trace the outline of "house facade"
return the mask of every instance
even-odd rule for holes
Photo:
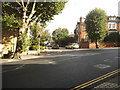
[[[84,19],[85,18],[81,17],[80,18],[79,22],[77,22],[76,29],[75,28],[77,35],[78,33],[78,42],[80,46],[80,48],[90,48],[91,44],[89,43],[91,43],[89,39],[88,38],[88,34],[87,34],[85,26]],[[120,32],[120,17],[118,16],[108,16],[107,18],[106,25],[106,29],[108,33],[109,34],[113,32]],[[111,44],[111,45],[108,46],[115,46]],[[106,44],[108,44],[107,42]]]
[[[10,30],[2,30],[2,38],[1,43],[2,41],[1,47],[2,45],[1,49],[2,47],[2,55],[5,54],[9,53],[8,52],[8,51],[15,52],[16,46],[16,44],[18,32],[16,29],[16,31],[12,30],[14,31]]]

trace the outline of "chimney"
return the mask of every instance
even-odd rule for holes
[[[82,19],[84,18],[80,17],[80,22],[84,22],[83,21]]]

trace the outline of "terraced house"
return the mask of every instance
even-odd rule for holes
[[[80,21],[78,23],[77,21],[76,29],[75,30],[78,35],[78,42],[80,46],[80,48],[94,48],[93,42],[92,44],[88,38],[88,35],[86,31],[84,20],[84,18],[82,17],[80,17]],[[108,16],[107,18],[106,25],[106,29],[108,33],[108,35],[113,32],[119,32],[120,34],[120,17],[118,16]],[[102,42],[101,45],[101,47],[114,47],[114,43],[108,43]]]

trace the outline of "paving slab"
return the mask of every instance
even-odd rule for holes
[[[107,89],[112,90],[110,89],[115,90],[120,90],[120,76],[118,76],[114,78],[109,80],[110,81],[107,81],[97,86],[90,90],[97,90],[99,89],[102,90],[100,89],[105,90]]]

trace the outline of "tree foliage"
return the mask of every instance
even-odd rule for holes
[[[105,39],[106,42],[120,42],[120,36],[119,32],[113,32],[109,34]]]
[[[45,25],[46,21],[52,20],[54,15],[58,15],[63,9],[65,5],[65,2],[36,2],[36,0],[33,1],[35,2],[30,2],[30,0],[27,0],[27,2],[24,2],[24,0],[20,0],[22,1],[20,2],[17,0],[15,1],[17,2],[3,2],[2,5],[2,14],[3,18],[5,17],[5,13],[7,13],[10,17],[12,14],[16,17],[15,18],[19,20],[20,19],[22,20],[22,24],[20,28],[19,26],[19,30],[18,39],[20,39],[20,40],[19,40],[17,40],[17,44],[15,53],[23,51],[24,50],[21,50],[18,48],[23,46],[23,45],[22,41],[21,40],[21,38],[22,39],[23,39],[21,35],[25,33],[25,32],[28,33],[28,29],[29,29],[31,25],[37,22],[39,22],[42,24],[40,25]],[[13,25],[11,24],[13,23],[9,22],[10,25],[9,26]],[[14,26],[15,25],[11,26],[14,27]],[[5,25],[4,22],[3,24]]]
[[[77,29],[75,29],[74,32],[74,41],[77,42],[79,35],[78,37]]]
[[[30,35],[31,43],[31,44],[36,45],[38,45],[38,37],[40,34],[40,44],[43,45],[44,45],[44,41],[49,41],[51,37],[51,36],[48,30],[45,30],[42,26],[41,28],[40,23],[38,23],[31,26],[31,32],[30,30],[31,36]]]
[[[70,35],[67,36],[67,37],[63,39],[62,44],[63,42],[64,46],[69,44],[72,43],[76,43],[76,38]]]
[[[21,27],[22,23],[21,19],[19,19],[15,18],[15,15],[14,14],[10,15],[9,16],[6,12],[3,17],[4,18],[0,18],[2,22],[2,29],[7,30],[16,30],[17,28],[17,30]]]
[[[18,47],[19,52],[23,52],[28,51],[28,47],[29,49],[28,45],[29,47],[31,43],[30,40],[29,38],[28,40],[28,36],[27,33],[19,33],[21,34],[18,38],[18,42],[20,42],[16,44],[20,47]]]
[[[3,16],[6,12],[9,16],[10,15],[14,14],[15,16],[20,18],[23,19],[23,13],[26,12],[26,14],[25,18],[29,18],[29,16],[31,13],[31,11],[33,14],[31,18],[30,16],[30,22],[34,21],[37,17],[38,19],[35,21],[40,21],[40,22],[45,24],[46,21],[53,20],[53,16],[56,15],[58,15],[64,7],[65,6],[65,2],[34,2],[36,3],[32,2],[22,2],[24,3],[20,2],[16,3],[18,2],[3,2],[2,4],[2,8]],[[33,13],[32,11],[33,7],[34,7]],[[23,6],[24,4],[24,8]],[[35,8],[34,6],[35,4]]]
[[[64,28],[59,28],[55,30],[54,30],[52,34],[53,37],[52,37],[56,44],[58,44],[62,46],[65,44],[65,38],[68,37],[69,34],[68,29]]]
[[[86,26],[86,30],[88,34],[89,39],[94,42],[96,43],[96,48],[98,48],[98,46],[97,42],[101,41],[105,38],[107,30],[106,32],[106,23],[107,17],[105,11],[97,8],[96,8],[94,9],[88,13],[88,16],[87,14],[85,22]]]

